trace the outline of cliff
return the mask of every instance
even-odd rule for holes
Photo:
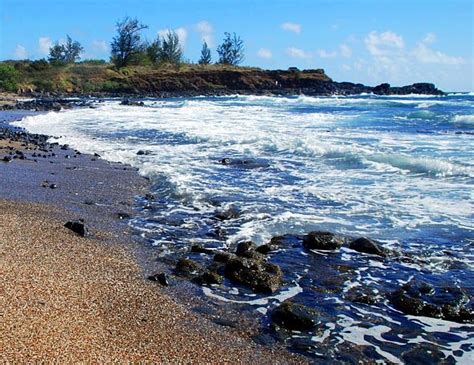
[[[315,95],[342,95],[372,93],[381,95],[426,94],[439,95],[444,94],[432,84],[420,83],[402,87],[392,87],[388,84],[382,84],[374,87],[346,82],[334,82],[322,69],[306,70],[301,71],[295,68],[287,70],[265,70],[254,68],[213,65],[204,66],[190,65],[160,67],[144,66],[134,66],[115,70],[112,65],[103,63],[86,63],[61,66],[53,66],[43,61],[21,61],[12,63],[17,73],[17,93],[21,95],[58,95],[62,96],[75,95],[120,96],[124,95],[163,96],[221,95],[238,93],[247,94],[265,94],[288,95],[298,94]]]

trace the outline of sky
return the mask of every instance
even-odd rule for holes
[[[198,61],[203,39],[210,45],[213,59],[217,60],[216,47],[222,40],[224,32],[236,32],[245,42],[245,65],[271,69],[285,69],[291,66],[302,68],[323,68],[334,81],[348,81],[374,85],[386,82],[396,86],[426,81],[432,82],[445,91],[474,91],[473,0],[239,0],[101,0],[0,0],[0,59],[38,59],[46,57],[51,45],[69,35],[85,47],[82,59],[99,58],[109,60],[110,42],[115,32],[115,23],[126,16],[135,17],[150,27],[143,33],[145,39],[152,40],[166,29],[172,29],[177,32],[184,47],[185,58],[194,62]]]

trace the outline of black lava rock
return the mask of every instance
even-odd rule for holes
[[[387,255],[386,254],[379,245],[375,242],[367,238],[363,237],[362,237],[353,241],[349,244],[349,248],[362,253],[365,253],[377,255],[385,257]]]
[[[303,244],[306,249],[329,250],[335,250],[341,247],[344,242],[343,238],[337,235],[330,232],[314,231],[309,233],[303,237]]]
[[[283,273],[278,265],[273,264],[258,260],[254,260],[242,257],[236,257],[231,259],[226,263],[224,272],[226,277],[236,282],[247,286],[256,292],[268,293],[272,293],[279,289],[282,283]]]
[[[169,286],[169,281],[168,276],[164,273],[158,273],[148,277],[148,280],[152,281],[157,282],[163,286]]]
[[[272,321],[279,326],[289,330],[305,331],[309,331],[315,328],[317,324],[318,311],[300,304],[297,304],[290,301],[286,301],[272,311],[271,316]]]
[[[77,234],[82,237],[85,237],[87,234],[88,236],[88,230],[86,226],[85,225],[83,220],[80,220],[76,221],[68,221],[64,226]]]

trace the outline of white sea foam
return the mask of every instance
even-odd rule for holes
[[[474,115],[456,115],[455,117],[454,115],[453,122],[456,123],[461,124],[474,125]]]

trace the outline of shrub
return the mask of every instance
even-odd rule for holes
[[[19,74],[17,70],[13,66],[6,64],[0,64],[0,90],[14,92],[18,89],[17,83],[19,79]]]

